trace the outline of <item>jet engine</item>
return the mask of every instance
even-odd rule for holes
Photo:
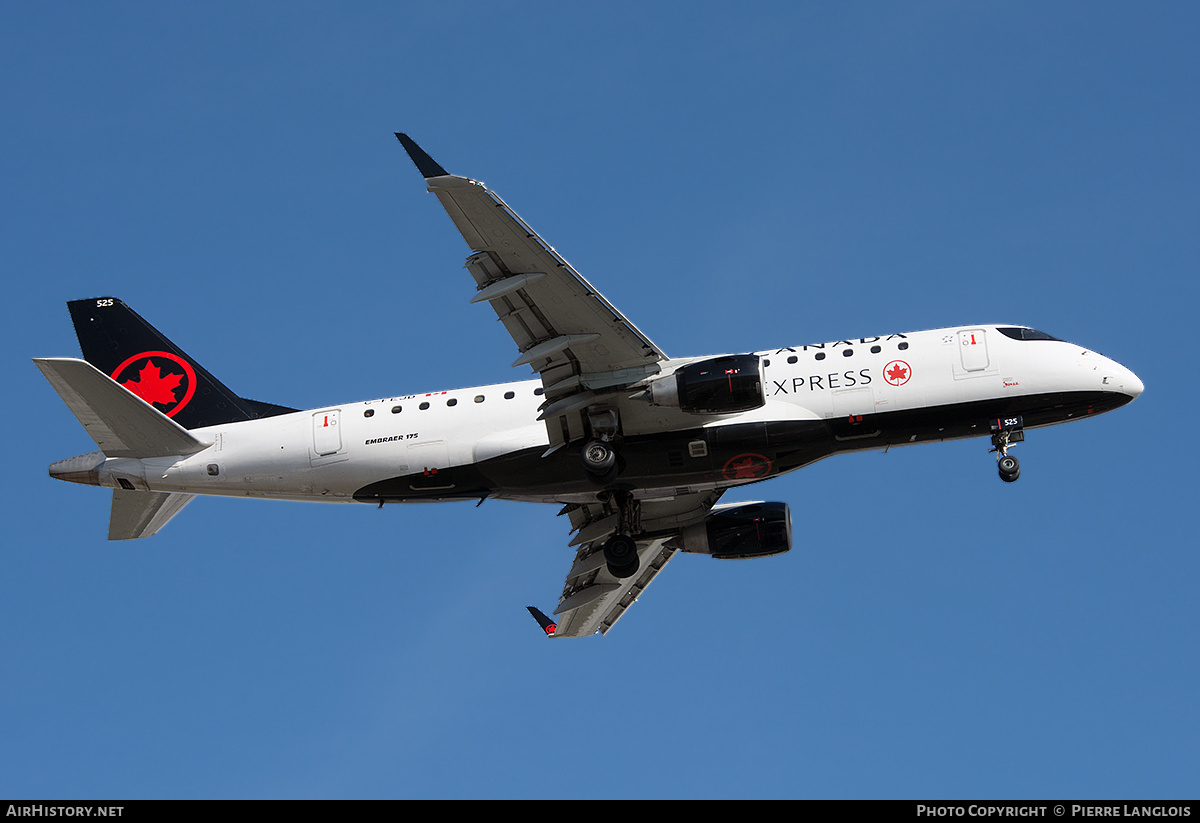
[[[654,405],[676,407],[686,412],[700,414],[745,412],[765,405],[761,373],[761,360],[756,354],[728,355],[691,363],[679,369],[673,374],[654,380],[649,386],[647,399]]]
[[[685,527],[681,533],[681,549],[686,552],[708,554],[717,559],[738,559],[771,556],[789,551],[792,546],[792,532],[789,506],[781,502],[733,503],[715,507],[703,522]]]

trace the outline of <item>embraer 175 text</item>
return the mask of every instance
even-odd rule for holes
[[[1139,396],[1144,386],[1130,370],[1104,356],[1026,327],[979,324],[731,355],[672,358],[653,343],[482,183],[447,173],[405,134],[396,135],[470,247],[465,266],[477,284],[471,302],[490,304],[521,352],[512,365],[531,367],[539,379],[339,405],[302,411],[238,397],[122,302],[110,296],[68,303],[85,359],[38,359],[34,361],[101,449],[53,464],[49,474],[62,480],[114,488],[108,539],[137,538],[155,534],[197,494],[377,504],[494,498],[559,504],[571,520],[575,558],[552,619],[531,606],[529,610],[551,637],[606,633],[677,551],[743,559],[787,552],[792,544],[789,508],[784,502],[717,503],[726,490],[798,469],[835,453],[988,435],[1004,481],[1016,481],[1020,465],[1007,451],[1031,428],[1066,422],[1118,408]]]

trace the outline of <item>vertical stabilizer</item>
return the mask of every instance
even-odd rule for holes
[[[247,399],[238,396],[118,298],[102,297],[68,302],[68,306],[84,358],[99,370],[187,429],[273,416],[295,410]]]

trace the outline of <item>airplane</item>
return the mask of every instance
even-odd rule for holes
[[[863,337],[752,352],[677,358],[664,353],[482,182],[449,174],[406,134],[395,134],[471,249],[464,265],[477,285],[469,302],[490,305],[517,346],[513,367],[529,366],[535,379],[296,410],[235,394],[118,298],[101,297],[67,303],[84,358],[36,358],[34,362],[95,441],[100,450],[50,464],[49,474],[59,480],[113,488],[108,539],[135,539],[155,534],[197,495],[374,504],[497,499],[555,503],[570,521],[574,557],[553,617],[527,606],[547,637],[578,637],[607,633],[673,556],[686,552],[728,560],[786,553],[792,546],[790,510],[785,502],[719,502],[727,490],[782,475],[836,454],[971,437],[989,437],[1002,481],[1017,481],[1021,467],[1009,450],[1031,429],[1077,420],[1121,407],[1141,395],[1144,386],[1131,370],[1095,352],[1025,326],[981,324]]]

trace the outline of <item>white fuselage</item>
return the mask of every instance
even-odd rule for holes
[[[549,445],[545,423],[538,420],[542,384],[537,379],[518,382],[344,404],[194,430],[193,434],[213,445],[185,458],[140,459],[108,458],[98,471],[99,484],[153,491],[329,502],[397,502],[484,497],[545,501],[595,497],[584,482],[577,488],[563,488],[561,454],[544,455]],[[835,452],[988,434],[988,418],[998,414],[1026,414],[1032,426],[1048,425],[1114,408],[1141,394],[1142,384],[1130,370],[1107,358],[1066,341],[1010,339],[995,326],[970,326],[843,341],[760,352],[765,405],[746,413],[698,416],[632,399],[628,390],[619,396],[623,437],[647,444],[683,431],[697,431],[715,445],[724,427],[738,427],[738,449],[758,454],[753,437],[770,437],[771,426],[802,424],[819,426],[827,448],[792,464],[774,460],[769,475],[781,473]],[[763,475],[740,477],[718,458],[697,451],[681,459],[682,482],[651,471],[642,485],[636,475],[627,478],[644,493],[680,485],[717,488],[763,479]],[[412,493],[362,491],[397,478]],[[518,484],[504,484],[505,471],[515,471],[518,455],[524,455]],[[461,471],[483,466],[481,478],[463,486]],[[664,362],[661,374],[667,375],[692,359]],[[490,475],[486,467],[506,465],[510,466]],[[539,482],[540,466],[547,466],[545,484]]]

